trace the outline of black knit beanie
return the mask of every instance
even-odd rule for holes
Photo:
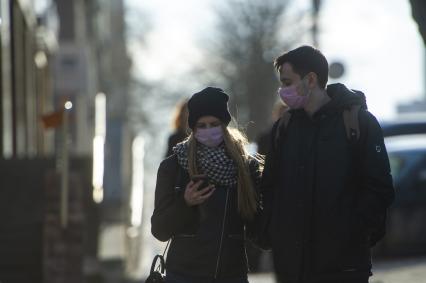
[[[222,89],[213,87],[208,87],[192,95],[188,102],[188,124],[191,129],[194,129],[196,123],[199,118],[203,116],[213,116],[219,119],[223,124],[227,126],[231,120],[231,116],[228,109],[228,103],[229,97]]]

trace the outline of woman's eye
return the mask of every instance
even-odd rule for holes
[[[201,123],[196,125],[196,128],[198,128],[202,129],[216,127],[221,125],[221,123],[220,122],[217,122],[213,123]]]

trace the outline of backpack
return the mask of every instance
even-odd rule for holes
[[[358,153],[359,149],[359,145],[361,134],[361,129],[365,129],[365,121],[361,120],[361,124],[359,118],[359,112],[362,108],[361,105],[353,105],[343,110],[342,114],[347,138],[350,143],[354,146],[355,153]],[[370,246],[373,247],[379,241],[384,237],[386,229],[386,221],[387,211],[383,211],[385,212],[377,216],[377,219],[374,220],[376,224],[374,228],[370,232]],[[290,121],[291,117],[291,112],[285,111],[282,115],[278,123],[274,137],[273,144],[273,148],[278,148],[280,141],[281,136],[287,127]],[[355,154],[355,156],[359,156],[359,154]]]
[[[360,128],[358,115],[362,105],[353,105],[343,111],[343,118],[347,137],[349,141],[354,143],[358,141],[360,137]],[[282,130],[285,130],[290,122],[291,114],[289,111],[285,111],[282,115],[278,123],[276,132],[274,138],[274,147],[278,146],[280,137],[282,133]]]

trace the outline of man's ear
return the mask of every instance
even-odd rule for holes
[[[314,88],[318,86],[318,77],[316,73],[312,72],[310,72],[310,74],[309,72],[307,76],[308,78],[308,84],[309,88],[313,89]]]

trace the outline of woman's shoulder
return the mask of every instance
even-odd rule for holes
[[[253,172],[262,171],[263,165],[263,158],[261,155],[257,155],[255,156],[249,155],[248,160],[248,164],[251,172]]]
[[[252,165],[256,165],[258,166],[262,164],[264,160],[263,161],[264,157],[265,156],[255,153],[257,154],[252,155],[250,154],[247,159],[249,164]]]
[[[159,170],[172,170],[177,168],[178,164],[178,159],[176,154],[173,154],[169,156],[161,161],[159,168]]]

